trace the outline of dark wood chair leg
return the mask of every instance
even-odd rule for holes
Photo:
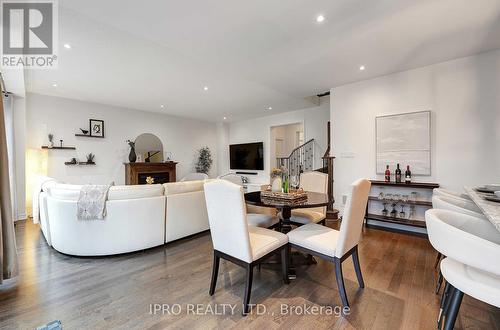
[[[449,305],[449,309],[445,318],[445,322],[444,329],[447,330],[453,330],[463,297],[463,292],[455,288],[455,289],[451,297]]]
[[[439,263],[442,257],[442,254],[439,252],[438,251],[436,258],[434,268],[437,269],[439,265]]]
[[[289,284],[288,270],[289,266],[288,264],[289,260],[290,246],[289,248],[288,243],[286,246],[282,248],[281,252],[281,256],[282,272],[283,280],[285,284]]]
[[[363,279],[359,261],[358,251],[357,246],[352,254],[353,263],[360,288],[364,288],[365,287]]]
[[[349,307],[349,305],[346,293],[345,288],[342,270],[341,261],[339,258],[335,257],[334,260],[335,268],[336,280],[343,307]]]
[[[253,265],[249,264],[248,263],[246,270],[246,283],[244,296],[243,307],[243,315],[247,315],[249,311],[249,305],[251,292],[253,277]]]
[[[217,252],[214,251],[213,267],[212,272],[211,282],[210,287],[209,294],[212,295],[214,294],[216,286],[218,274],[220,260],[220,256],[217,255]]]
[[[440,270],[438,274],[438,278],[437,280],[435,294],[438,294],[442,285],[443,280],[443,276]]]
[[[447,282],[446,281],[444,290],[440,302],[440,308],[438,316],[438,328],[440,328],[440,326],[443,314],[445,303],[450,292],[451,288],[450,284]]]
[[[444,296],[443,305],[443,310],[441,314],[441,316],[438,323],[438,329],[443,329],[443,325],[446,319],[449,312],[449,310],[451,298],[456,289],[450,284],[449,283],[449,287],[448,294]]]

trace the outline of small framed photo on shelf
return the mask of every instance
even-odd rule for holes
[[[104,138],[104,122],[103,120],[91,119],[89,121],[90,136]]]

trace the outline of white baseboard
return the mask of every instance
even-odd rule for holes
[[[26,220],[27,218],[27,217],[26,213],[20,213],[22,214],[18,214],[16,219],[13,221]]]

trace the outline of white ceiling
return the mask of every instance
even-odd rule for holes
[[[254,0],[250,1],[162,0],[139,1],[135,0],[59,0],[59,69],[30,71],[27,76],[27,91],[213,121],[219,121],[226,115],[230,121],[313,106],[308,97],[326,91],[335,86],[477,53],[500,47],[500,0],[384,0],[377,1],[355,0]],[[319,13],[327,18],[320,24],[314,20]],[[69,50],[62,47],[64,43],[72,44]],[[359,71],[359,65],[365,65],[367,70]]]

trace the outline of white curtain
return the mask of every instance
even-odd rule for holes
[[[16,181],[15,154],[14,126],[14,119],[13,100],[14,96],[7,94],[3,94],[4,117],[5,123],[6,136],[7,148],[7,153],[9,168],[9,179],[11,191],[11,199],[13,215],[14,220],[18,219],[17,212],[17,202],[16,185]]]

